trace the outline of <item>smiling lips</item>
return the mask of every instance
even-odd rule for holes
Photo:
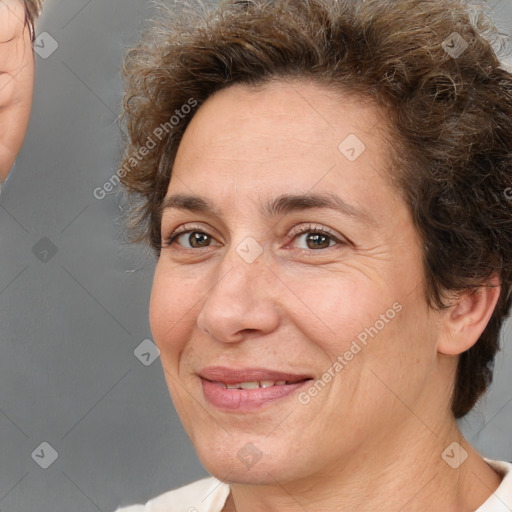
[[[262,381],[255,381],[243,382],[232,384],[227,384],[223,382],[214,381],[213,383],[225,389],[247,389],[266,388],[274,386],[280,386],[292,383],[282,380],[279,381],[265,380]]]
[[[202,383],[203,391],[206,400],[216,407],[228,411],[245,412],[259,408],[266,404],[287,396],[304,385],[312,377],[305,375],[301,375],[279,372],[260,368],[250,369],[234,369],[223,367],[209,367],[202,370],[199,374]]]

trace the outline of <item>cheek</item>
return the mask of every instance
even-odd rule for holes
[[[319,345],[332,357],[342,354],[354,339],[366,328],[373,325],[379,318],[380,314],[385,314],[397,299],[393,294],[393,290],[381,284],[377,284],[360,272],[342,271],[314,275],[294,274],[290,273],[284,280],[288,291],[281,301],[289,315],[293,318],[292,322],[299,327],[308,339]]]
[[[0,108],[8,106],[11,102],[13,98],[15,89],[15,83],[11,75],[6,73],[0,73]]]
[[[185,285],[163,268],[160,261],[156,268],[151,295],[149,313],[150,325],[155,343],[161,351],[163,357],[170,352],[175,353],[182,349],[192,330],[194,323],[194,306],[197,302],[193,295],[193,287]]]
[[[347,271],[328,275],[306,276],[289,274],[286,279],[287,288],[293,292],[288,294],[283,302],[292,322],[308,341],[309,345],[305,355],[309,357],[318,354],[316,369],[332,370],[340,377],[335,380],[334,387],[347,387],[355,392],[365,395],[364,388],[369,394],[379,395],[374,388],[370,391],[360,384],[361,379],[368,381],[366,386],[376,386],[378,392],[383,385],[370,373],[362,375],[363,369],[368,366],[387,382],[397,382],[398,389],[405,370],[415,368],[420,379],[435,360],[434,334],[429,324],[427,306],[420,286],[412,294],[405,278],[401,280],[390,272],[388,278],[377,282],[360,272]],[[334,361],[341,363],[333,368]],[[316,346],[316,352],[311,351]]]

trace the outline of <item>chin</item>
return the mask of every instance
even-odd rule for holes
[[[214,477],[227,483],[254,484],[262,485],[269,484],[275,484],[276,479],[280,481],[292,480],[301,476],[290,474],[290,470],[296,472],[298,461],[294,460],[292,465],[290,454],[297,452],[290,447],[276,446],[268,438],[248,435],[232,436],[225,434],[222,439],[209,437],[205,437],[203,442],[195,442],[194,446],[197,454],[204,468]]]

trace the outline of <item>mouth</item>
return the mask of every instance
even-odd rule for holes
[[[277,381],[269,380],[255,381],[251,381],[235,383],[228,383],[217,381],[209,381],[214,384],[225,389],[236,389],[245,390],[261,388],[266,388],[278,386],[284,386],[306,381],[311,379],[301,379],[296,381],[289,381],[281,380]]]
[[[221,367],[209,367],[202,370],[199,374],[201,381],[204,396],[207,402],[217,408],[225,411],[248,412],[285,398],[312,380],[312,376],[287,373],[260,368],[248,369],[236,369]]]

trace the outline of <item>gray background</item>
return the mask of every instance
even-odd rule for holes
[[[103,185],[116,171],[121,146],[117,122],[122,92],[119,68],[124,50],[135,41],[141,24],[151,13],[152,6],[144,0],[49,0],[37,32],[47,32],[60,46],[51,56],[36,57],[37,83],[30,129],[14,171],[3,188],[0,198],[0,504],[1,512],[111,512],[121,505],[140,502],[205,475],[172,407],[159,358],[147,367],[133,353],[143,340],[151,338],[147,315],[154,261],[150,253],[139,247],[128,247],[121,242],[119,200],[115,190],[102,201],[95,198],[92,190]],[[469,440],[487,457],[512,460],[512,387],[512,329],[509,321],[503,332],[504,348],[497,360],[494,386],[488,395],[461,425]],[[504,30],[512,32],[512,8],[508,0],[490,2],[496,7],[496,17]],[[51,452],[42,442],[49,443],[59,457],[45,470],[39,464],[50,461]],[[46,34],[39,42],[42,51],[51,49],[52,41]]]

